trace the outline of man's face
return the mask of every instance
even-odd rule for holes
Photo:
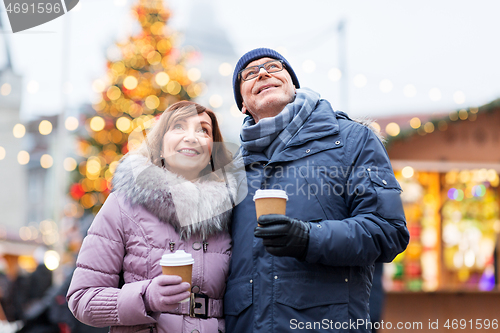
[[[267,117],[273,117],[279,114],[287,104],[293,101],[295,93],[295,87],[289,74],[286,68],[282,71],[270,74],[265,69],[261,68],[258,76],[252,80],[246,81],[241,80],[240,85],[240,90],[243,101],[242,106],[242,113],[250,113],[256,122]],[[274,59],[266,57],[254,61],[248,64],[246,68],[253,66],[260,65]]]

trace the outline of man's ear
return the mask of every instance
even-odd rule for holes
[[[246,112],[248,111],[244,102],[242,102],[242,107],[241,112],[244,114],[248,113]]]

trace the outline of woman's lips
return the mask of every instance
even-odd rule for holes
[[[187,156],[195,156],[201,154],[195,149],[188,148],[184,148],[177,151],[181,154]]]

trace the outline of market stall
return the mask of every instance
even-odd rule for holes
[[[500,162],[500,100],[478,108],[463,109],[444,116],[422,121],[419,117],[409,117],[399,122],[389,119],[378,121],[379,125],[388,137],[387,148],[396,176],[403,189],[402,197],[411,239],[407,250],[384,268],[384,285],[388,293],[383,319],[393,322],[412,319],[425,322],[424,330],[429,320],[437,319],[444,324],[451,314],[458,319],[485,319],[485,305],[497,310],[500,305],[500,293],[496,276],[500,267],[498,262],[500,225],[500,188],[499,184]],[[401,309],[406,309],[411,305],[411,315]],[[448,330],[444,327],[439,327],[438,332]],[[482,310],[475,306],[481,304]]]

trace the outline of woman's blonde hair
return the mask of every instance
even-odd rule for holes
[[[136,152],[131,152],[132,154],[136,153],[144,156],[150,159],[153,164],[159,167],[163,167],[161,153],[163,150],[163,137],[173,123],[179,120],[187,118],[197,114],[205,113],[210,117],[212,124],[212,136],[214,144],[212,149],[211,162],[207,167],[200,172],[200,176],[206,175],[213,171],[217,170],[231,162],[231,155],[224,142],[217,119],[213,111],[197,103],[189,101],[181,101],[175,103],[170,106],[162,113],[151,131],[147,135],[144,141],[140,147]]]

